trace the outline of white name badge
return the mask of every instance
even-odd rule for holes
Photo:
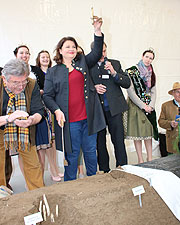
[[[109,79],[109,75],[102,75],[102,79]]]

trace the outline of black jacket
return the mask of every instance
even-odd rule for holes
[[[41,69],[39,67],[30,65],[31,69],[31,71],[35,74],[37,81],[37,82],[39,86],[39,88],[43,90],[44,88],[45,75]]]
[[[102,63],[100,67],[97,63],[92,69],[91,67],[90,73],[92,77],[94,84],[102,84],[106,86],[107,92],[106,90],[106,95],[109,106],[110,111],[112,116],[116,115],[127,110],[128,108],[127,103],[124,97],[121,87],[126,89],[130,87],[130,79],[126,73],[121,69],[121,65],[119,61],[110,59],[107,60],[111,62],[111,63],[114,69],[117,73],[117,80],[109,74],[109,79],[104,79],[103,80],[102,75],[108,74],[108,71],[104,69],[104,63]],[[101,102],[102,106],[104,103],[104,99],[103,95],[99,95]]]
[[[94,42],[95,46],[93,50],[87,55],[80,55],[77,61],[74,61],[72,64],[74,68],[82,73],[84,77],[84,96],[86,108],[88,125],[88,129],[89,135],[91,135],[105,128],[105,121],[101,105],[96,91],[93,83],[90,77],[89,72],[89,68],[95,65],[102,55],[103,37],[99,37],[95,36]],[[43,98],[46,105],[48,109],[49,109],[53,114],[55,110],[60,109],[65,115],[66,122],[65,123],[64,130],[65,152],[71,152],[72,150],[70,135],[69,127],[68,108],[68,104],[69,100],[68,97],[69,91],[69,87],[68,76],[69,72],[65,65],[61,64],[48,69],[48,71],[45,77],[44,93]],[[55,131],[56,149],[62,150],[61,130],[55,118],[54,122],[55,124]]]

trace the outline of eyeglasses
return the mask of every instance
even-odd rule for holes
[[[180,94],[180,91],[176,90],[174,90],[174,93],[179,94]]]
[[[17,81],[12,82],[8,82],[13,86],[16,87],[16,86],[20,87],[18,86],[23,86],[27,85],[28,82],[29,84],[29,80],[25,80],[21,82],[15,82]]]

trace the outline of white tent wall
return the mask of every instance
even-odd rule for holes
[[[105,35],[105,41],[108,46],[108,58],[120,59],[123,69],[125,69],[137,63],[141,58],[142,52],[150,47],[154,49],[156,57],[153,63],[155,72],[157,77],[157,99],[156,103],[157,117],[159,116],[161,104],[172,98],[167,93],[171,88],[174,81],[179,81],[180,73],[180,12],[180,0],[111,0],[92,0],[88,1],[84,0],[30,0],[12,0],[1,1],[0,24],[0,65],[2,68],[9,59],[14,58],[13,51],[19,44],[25,44],[30,48],[31,56],[30,63],[34,66],[36,56],[40,50],[45,49],[49,51],[53,57],[53,51],[58,41],[65,36],[73,36],[84,49],[87,54],[90,49],[90,44],[93,39],[93,28],[91,24],[91,8],[93,5],[95,15],[103,16],[103,32]]]

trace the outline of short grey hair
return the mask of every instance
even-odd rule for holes
[[[6,78],[7,81],[10,77],[11,76],[24,76],[26,74],[28,77],[29,73],[30,73],[28,64],[22,60],[18,59],[13,59],[9,61],[5,64],[5,65],[2,71],[1,70],[2,75]]]

